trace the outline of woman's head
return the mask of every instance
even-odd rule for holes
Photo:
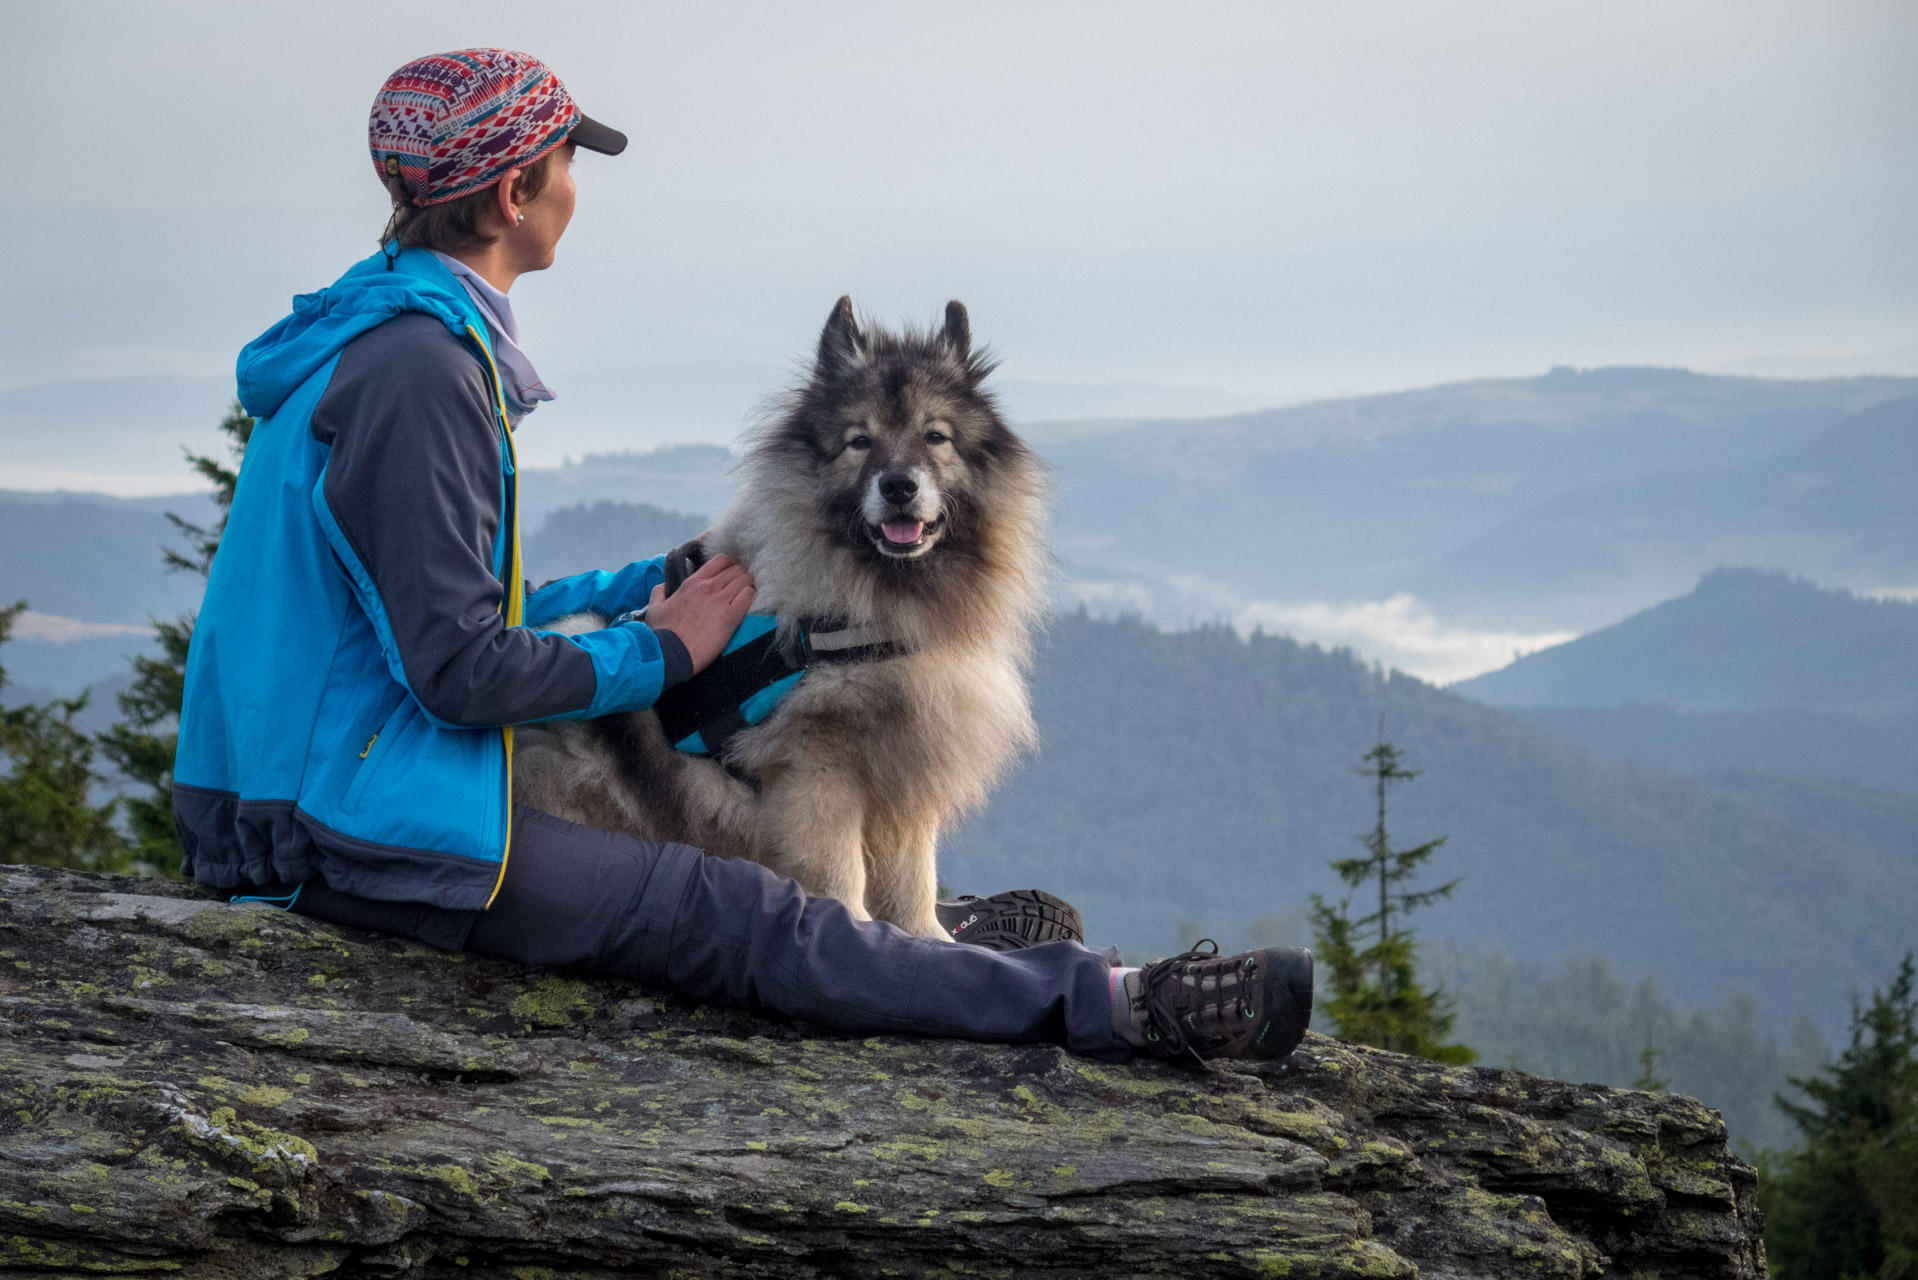
[[[531,55],[498,49],[468,49],[416,59],[391,75],[378,93],[369,122],[369,148],[395,209],[382,240],[454,253],[480,251],[503,241],[516,257],[545,260],[524,267],[531,270],[551,263],[551,249],[571,217],[575,194],[569,168],[575,146],[618,155],[627,144],[624,135],[584,116],[555,74]]]
[[[491,185],[447,201],[422,206],[412,203],[400,178],[389,179],[388,187],[393,203],[393,213],[380,242],[395,241],[404,248],[421,247],[452,254],[485,248],[532,222],[537,232],[550,232],[555,243],[570,219],[575,198],[570,169],[574,147],[567,143],[549,151],[524,168],[511,169]]]

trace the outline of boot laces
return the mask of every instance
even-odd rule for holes
[[[1241,1032],[1242,1023],[1257,1014],[1250,997],[1255,985],[1251,979],[1259,957],[1250,952],[1229,966],[1220,963],[1218,944],[1210,938],[1199,940],[1191,950],[1147,965],[1139,976],[1148,1014],[1145,1034],[1148,1042],[1168,1044],[1172,1057],[1188,1055],[1203,1066],[1205,1059],[1194,1042],[1203,1043],[1209,1033],[1232,1037]]]

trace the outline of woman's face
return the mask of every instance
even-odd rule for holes
[[[568,142],[559,149],[545,185],[539,195],[517,209],[524,218],[506,229],[506,239],[521,272],[542,270],[551,266],[555,258],[557,244],[573,216],[576,200],[576,187],[572,171],[575,146]]]

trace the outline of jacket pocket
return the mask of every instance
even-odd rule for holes
[[[413,705],[411,698],[403,698],[367,743],[361,754],[361,762],[341,802],[342,809],[348,813],[357,813],[363,796],[370,782],[390,755],[394,745],[400,737]]]

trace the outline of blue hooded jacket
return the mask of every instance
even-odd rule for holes
[[[293,312],[244,349],[237,368],[240,397],[255,423],[189,652],[175,770],[174,811],[188,875],[220,887],[302,882],[316,876],[341,893],[467,910],[491,903],[510,853],[512,724],[644,708],[691,671],[677,638],[633,622],[570,637],[528,626],[587,609],[612,617],[643,604],[663,576],[659,559],[563,579],[529,594],[521,580],[512,422],[479,312],[462,286],[430,251],[406,249],[392,263],[375,253],[327,289],[295,299]]]

